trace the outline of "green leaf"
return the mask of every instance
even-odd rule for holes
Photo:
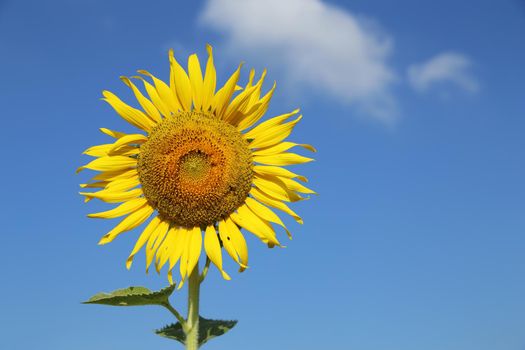
[[[185,342],[186,336],[182,326],[178,321],[177,323],[165,326],[164,328],[155,331],[155,333],[163,337],[175,340],[181,343],[181,344],[185,344]]]
[[[211,339],[222,335],[226,333],[230,330],[237,324],[236,320],[229,321],[221,320],[209,320],[199,316],[199,346],[201,346]],[[182,328],[181,324],[177,322],[177,323],[169,325],[159,330],[155,331],[158,335],[171,339],[173,339],[185,345],[186,336]]]
[[[168,299],[175,288],[175,284],[158,291],[152,291],[147,288],[138,286],[139,287],[130,287],[113,291],[109,293],[99,293],[90,298],[88,301],[82,302],[85,304],[99,304],[115,306],[131,306],[154,305],[164,305],[168,303]]]

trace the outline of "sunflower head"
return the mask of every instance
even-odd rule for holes
[[[96,158],[78,170],[87,169],[98,171],[91,182],[80,187],[97,189],[93,192],[80,192],[88,201],[94,198],[110,203],[121,203],[111,210],[88,215],[97,218],[125,217],[101,239],[100,244],[106,244],[122,233],[134,229],[149,220],[139,237],[127,261],[128,269],[136,253],[145,246],[147,269],[154,260],[157,271],[169,264],[168,277],[172,280],[172,270],[178,262],[182,282],[193,271],[204,247],[207,258],[217,266],[224,278],[229,279],[221,264],[223,248],[240,266],[241,272],[248,264],[247,246],[241,228],[249,231],[271,247],[280,245],[274,226],[281,226],[289,236],[289,231],[279,217],[271,208],[285,212],[302,224],[302,220],[286,203],[305,199],[304,194],[315,193],[300,183],[308,180],[283,167],[308,162],[312,159],[289,151],[293,147],[301,147],[314,152],[313,146],[285,141],[301,118],[296,110],[258,123],[267,110],[275,85],[266,93],[262,95],[262,87],[266,72],[254,83],[255,71],[251,71],[247,84],[243,87],[238,86],[241,65],[220,89],[216,90],[216,76],[211,45],[207,46],[208,58],[204,75],[196,54],[191,55],[188,60],[188,72],[179,64],[170,50],[170,77],[168,85],[145,70],[138,71],[142,76],[136,78],[143,86],[143,92],[129,78],[123,77],[123,81],[133,92],[140,108],[129,106],[108,90],[103,92],[104,99],[125,120],[140,130],[136,133],[125,133],[104,129],[100,130],[112,138],[111,142],[89,148],[83,153]]]
[[[144,194],[161,216],[177,225],[189,228],[194,227],[207,227],[225,218],[243,204],[251,189],[253,174],[252,158],[248,143],[236,128],[208,113],[200,112],[180,112],[172,117],[164,119],[152,130],[148,139],[141,147],[138,159],[137,169]]]

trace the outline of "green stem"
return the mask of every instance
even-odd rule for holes
[[[199,322],[199,305],[200,279],[199,269],[197,264],[193,270],[189,278],[188,287],[188,314],[187,318],[186,343],[186,350],[198,350],[199,346],[198,340]]]
[[[186,329],[186,322],[180,313],[168,302],[168,303],[162,305],[165,307],[175,316],[184,329]]]

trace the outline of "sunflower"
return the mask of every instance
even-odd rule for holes
[[[266,71],[254,83],[255,71],[251,70],[246,87],[237,86],[242,63],[222,87],[216,91],[216,72],[213,59],[212,46],[207,45],[208,56],[204,75],[196,53],[188,57],[188,74],[174,57],[173,50],[169,51],[170,77],[169,85],[143,69],[132,79],[143,85],[143,92],[127,77],[120,78],[131,89],[141,109],[134,108],[109,91],[103,91],[103,99],[125,120],[138,129],[138,133],[124,133],[102,128],[102,132],[113,139],[110,143],[93,146],[83,153],[96,158],[76,171],[87,169],[98,171],[91,183],[81,184],[82,188],[98,190],[94,192],[81,192],[87,202],[95,198],[107,203],[122,203],[113,209],[88,215],[92,218],[125,218],[99,240],[99,244],[107,244],[123,233],[141,225],[151,218],[140,235],[126,263],[128,270],[138,251],[145,246],[146,272],[154,260],[157,273],[168,264],[168,279],[173,283],[172,271],[178,262],[182,284],[197,265],[203,245],[208,259],[216,266],[226,280],[230,278],[223,268],[222,247],[243,271],[248,266],[248,248],[241,229],[251,232],[269,247],[281,246],[273,225],[281,226],[290,237],[290,233],[281,219],[271,208],[281,210],[302,225],[302,219],[285,203],[298,201],[315,192],[300,183],[308,180],[282,166],[309,162],[313,159],[290,152],[290,148],[301,147],[314,152],[313,146],[284,141],[301,118],[298,110],[277,116],[256,125],[267,111],[275,86],[261,97],[262,87]]]

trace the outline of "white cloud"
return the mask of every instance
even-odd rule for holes
[[[385,35],[371,22],[342,9],[318,0],[208,0],[201,16],[201,22],[221,32],[226,34],[226,48],[251,60],[262,58],[263,63],[283,74],[287,81],[297,89],[314,89],[327,94],[343,102],[356,105],[369,116],[389,122],[395,118],[395,101],[390,92],[390,88],[395,79],[395,74],[387,62],[392,47],[390,38]]]
[[[448,52],[437,55],[424,63],[411,65],[408,69],[408,78],[410,83],[415,90],[422,92],[426,91],[434,85],[444,83],[452,83],[465,90],[471,93],[477,92],[479,88],[478,82],[474,78],[470,72],[472,64],[470,60],[465,56],[461,54],[452,52]]]

